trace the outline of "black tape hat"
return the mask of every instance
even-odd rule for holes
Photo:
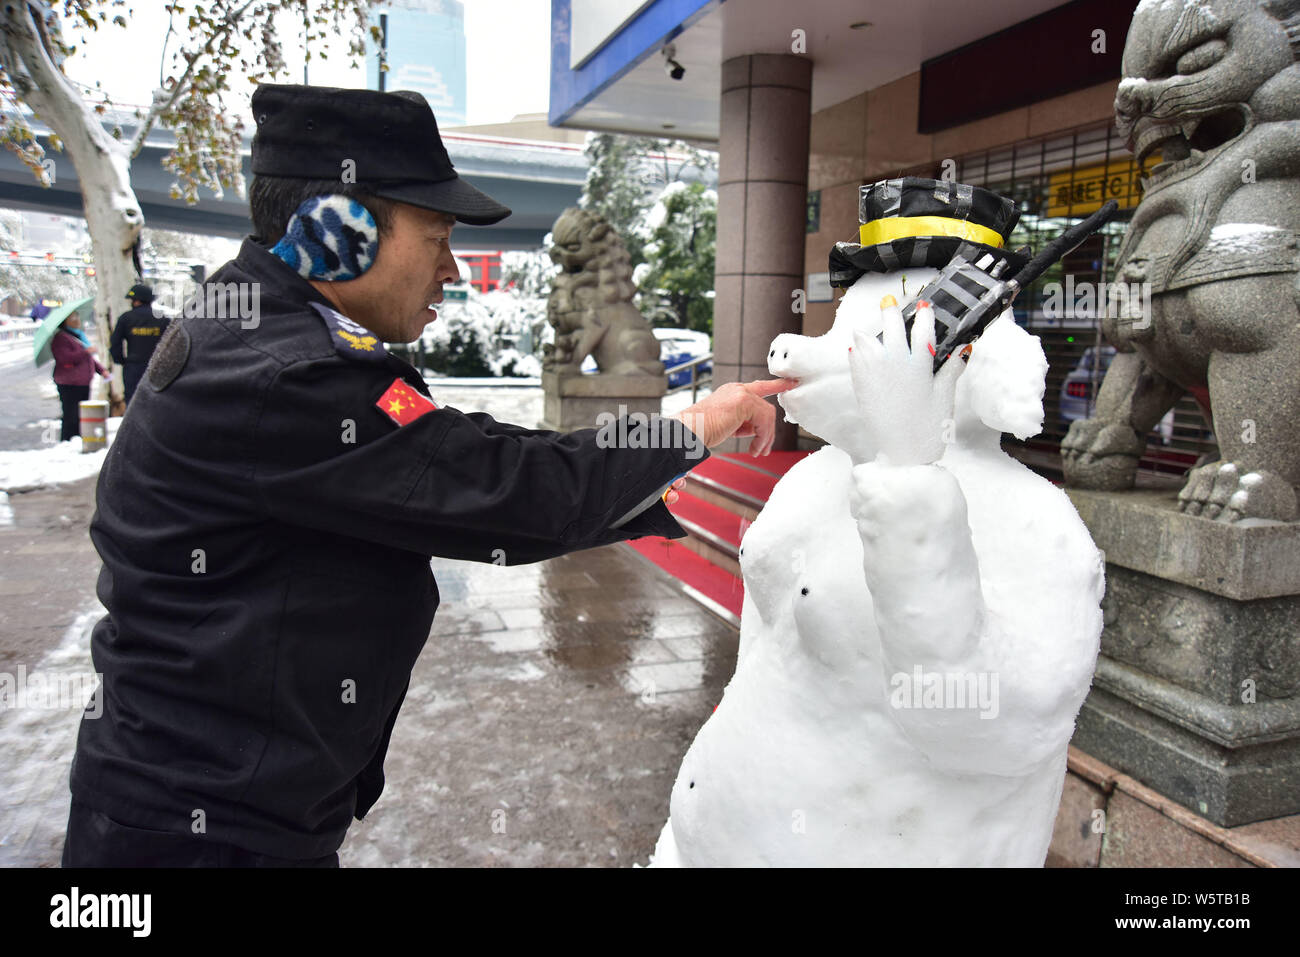
[[[128,291],[126,295],[127,300],[149,303],[153,302],[154,296],[151,286],[144,283],[135,283]]]
[[[260,84],[250,101],[257,129],[252,143],[252,173],[263,176],[353,182],[376,196],[454,215],[460,223],[489,226],[509,216],[512,211],[458,177],[443,144],[434,114],[422,95],[410,91],[390,92],[281,84]]]
[[[1021,214],[1013,200],[983,188],[941,180],[906,177],[881,181],[861,187],[859,207],[859,243],[837,242],[829,255],[830,284],[841,287],[850,286],[865,272],[892,272],[900,269],[926,267],[943,268],[961,246],[971,259],[987,252],[1008,263],[1004,273],[1010,275],[1024,266],[1029,257],[1004,248]]]

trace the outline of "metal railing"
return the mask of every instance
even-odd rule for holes
[[[711,384],[713,375],[712,368],[701,377],[698,367],[704,363],[711,363],[714,355],[710,352],[671,367],[667,367],[664,373],[670,377],[678,371],[689,368],[691,372],[691,383],[668,388],[666,394],[671,395],[689,388],[691,392],[692,402],[697,401],[699,386],[705,383]]]
[[[30,341],[36,329],[40,327],[40,322],[27,323],[21,321],[0,325],[0,343],[7,343],[25,339]]]

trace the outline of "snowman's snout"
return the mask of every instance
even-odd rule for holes
[[[774,339],[769,350],[768,359],[769,373],[775,376],[794,378],[817,371],[818,364],[814,358],[808,337],[795,334],[781,334]]]

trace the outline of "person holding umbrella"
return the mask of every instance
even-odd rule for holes
[[[59,307],[49,312],[34,338],[36,366],[40,366],[52,358],[55,362],[53,376],[62,406],[62,425],[61,440],[65,441],[80,434],[80,402],[89,399],[90,385],[96,373],[108,378],[110,374],[94,357],[94,349],[90,346],[81,328],[80,309],[94,302],[92,297]]]

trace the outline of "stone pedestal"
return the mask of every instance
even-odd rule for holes
[[[1107,581],[1101,653],[1093,688],[1080,713],[1073,744],[1220,825],[1227,827],[1300,812],[1300,524],[1226,524],[1179,513],[1175,491],[1096,492],[1071,489],[1069,495],[1105,556]]]
[[[650,375],[570,374],[544,372],[541,377],[544,394],[543,418],[538,428],[562,431],[599,427],[598,417],[605,413],[618,417],[630,413],[655,414],[661,413],[662,401],[667,389],[667,377]]]

